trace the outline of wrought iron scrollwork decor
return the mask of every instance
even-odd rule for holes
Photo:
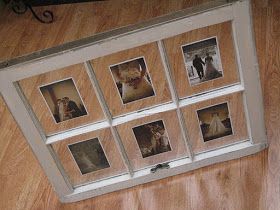
[[[24,14],[29,8],[35,18],[42,23],[51,23],[54,21],[54,17],[53,12],[49,11],[51,10],[46,10],[40,15],[34,11],[33,7],[42,6],[55,5],[66,4],[79,3],[88,2],[105,1],[107,0],[3,0],[7,3],[11,2],[11,7],[14,12],[18,14]]]
[[[53,13],[49,10],[44,10],[41,16],[41,17],[37,15],[35,11],[33,9],[31,5],[21,0],[18,1],[14,0],[13,0],[11,4],[12,8],[13,11],[17,14],[24,14],[29,8],[33,15],[39,22],[44,23],[52,23],[54,21],[54,17]]]

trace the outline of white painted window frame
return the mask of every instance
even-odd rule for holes
[[[265,131],[262,95],[257,58],[252,31],[251,9],[249,0],[216,0],[194,8],[190,8],[150,20],[149,21],[103,33],[81,40],[8,61],[0,64],[0,88],[1,94],[29,144],[62,202],[72,202],[137,185],[182,173],[215,163],[233,159],[252,154],[260,151],[267,147],[266,130]],[[179,100],[175,88],[174,81],[170,72],[162,39],[170,37],[196,29],[232,20],[233,37],[241,83],[210,91],[200,95]],[[146,44],[157,41],[172,96],[172,102],[168,103],[116,118],[112,118],[90,64],[89,60]],[[101,122],[84,126],[51,136],[46,137],[38,120],[16,81],[83,62],[87,71],[107,119]],[[189,156],[184,158],[169,162],[170,168],[159,170],[155,173],[149,172],[152,167],[133,172],[118,133],[114,126],[125,122],[169,110],[176,110]],[[195,155],[192,151],[180,108],[194,103],[242,91],[247,124],[250,138],[231,145]],[[73,188],[66,175],[50,144],[69,137],[96,130],[110,127],[116,143],[128,170],[127,174],[122,175],[81,186]]]

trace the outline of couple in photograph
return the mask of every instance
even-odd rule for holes
[[[201,81],[205,81],[217,78],[222,76],[222,74],[214,67],[213,60],[212,56],[209,55],[209,53],[206,53],[205,63],[196,53],[194,60],[193,58],[193,65],[195,68],[198,74],[199,78]],[[203,66],[206,66],[205,70],[205,74]]]
[[[151,145],[150,150],[155,154],[161,153],[169,150],[169,142],[167,134],[163,126],[164,125],[154,124],[149,124],[151,125],[146,125],[146,126],[149,130],[151,134]]]
[[[171,149],[169,142],[169,138],[166,131],[164,125],[162,120],[158,121],[147,124],[133,128],[133,131],[140,149],[141,153],[143,157],[144,158],[158,154],[165,152],[172,150]]]
[[[84,115],[82,110],[79,108],[75,102],[71,100],[67,97],[63,97],[62,99],[58,99],[57,102],[57,107],[56,107],[58,112],[58,116],[56,117],[60,118],[56,121],[60,122],[77,117]]]

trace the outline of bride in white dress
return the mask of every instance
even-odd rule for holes
[[[210,124],[209,129],[205,136],[206,137],[211,137],[221,135],[227,132],[229,129],[225,127],[223,123],[221,121],[218,115],[218,113],[214,113],[212,119],[211,123]]]
[[[215,67],[213,63],[213,59],[207,52],[206,54],[205,63],[206,67],[205,71],[205,75],[203,79],[203,81],[206,81],[214,79],[222,76],[222,75]]]
[[[98,169],[97,165],[95,164],[83,150],[82,151],[81,149],[79,158],[80,164],[84,167],[82,168],[84,172],[83,173],[85,172],[86,173],[90,172],[95,171]],[[96,150],[94,150],[93,152],[92,150],[92,155],[94,155],[94,160],[98,161],[99,160],[97,154]]]
[[[72,118],[71,115],[71,113],[68,113],[67,109],[67,105],[65,100],[63,99],[58,99],[57,102],[58,115],[61,123],[62,122],[64,121]]]
[[[123,64],[118,65],[118,70],[116,71],[116,75],[121,83],[122,85],[122,98],[124,103],[126,103],[154,95],[154,92],[152,87],[146,76],[146,70],[145,68],[141,68],[141,66],[137,60],[136,60]]]
[[[61,122],[65,120],[65,116],[64,118],[65,115],[64,104],[62,100],[60,99],[58,99],[57,102],[58,113],[60,121]]]

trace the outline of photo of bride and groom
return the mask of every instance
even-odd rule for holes
[[[205,108],[197,111],[198,119],[199,119],[200,127],[204,142],[212,140],[233,134],[232,128],[231,121],[229,114],[228,104],[227,103],[223,103],[221,104],[220,104]]]
[[[158,121],[153,122],[142,125],[132,128],[143,158],[144,158],[162,153],[166,152],[171,151],[170,143],[169,142],[169,138],[163,122],[162,120],[158,120]]]
[[[40,87],[40,90],[47,104],[50,111],[51,111],[56,123],[62,122],[71,119],[86,115],[87,115],[87,112],[79,94],[72,78],[57,82],[44,86]]]
[[[183,54],[184,56],[185,66],[187,70],[189,79],[191,85],[195,85],[204,82],[212,80],[223,76],[223,72],[221,62],[218,45],[217,46],[217,41],[216,37],[204,40],[186,45],[182,46]]]

